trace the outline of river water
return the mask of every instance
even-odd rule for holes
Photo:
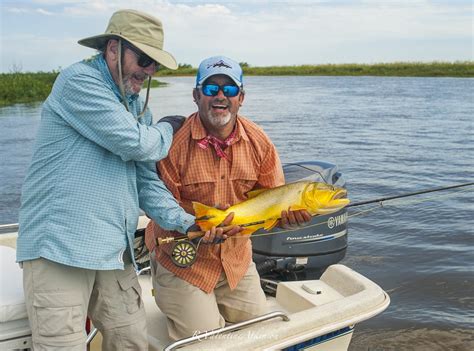
[[[240,112],[260,124],[273,140],[284,162],[307,160],[322,160],[337,164],[347,183],[350,198],[354,202],[420,190],[474,181],[474,79],[431,78],[341,77],[246,77],[246,98]],[[474,208],[473,201],[474,187],[434,193],[386,203],[383,208],[372,206],[352,208],[349,213],[349,248],[343,263],[378,283],[390,294],[391,304],[387,310],[376,317],[357,325],[350,350],[474,350]],[[40,117],[41,103],[0,108],[0,224],[17,222],[21,184],[29,162]],[[150,105],[156,119],[169,114],[187,115],[196,110],[191,94],[194,79],[190,77],[159,79],[169,83],[165,88],[152,89]]]

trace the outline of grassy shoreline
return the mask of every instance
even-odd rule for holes
[[[246,63],[240,63],[243,68],[244,75],[271,76],[285,76],[290,75],[294,76],[303,75],[326,76],[381,76],[404,77],[453,77],[474,78],[474,61],[460,61],[458,62],[431,62],[427,63],[419,62],[402,62],[388,63],[366,64],[331,64],[309,65],[287,66],[275,66],[255,67],[251,66]],[[178,70],[160,69],[155,76],[179,76],[196,75],[197,69],[185,64],[179,66]]]
[[[0,106],[6,106],[18,103],[28,103],[42,101],[49,95],[52,86],[59,72],[48,72],[26,73],[15,72],[15,73],[0,74]]]
[[[245,75],[274,76],[293,76],[304,75],[327,76],[381,76],[404,77],[453,77],[474,78],[474,61],[465,61],[463,62],[433,62],[429,63],[413,62],[384,63],[374,64],[334,64],[286,66],[253,67],[245,63],[241,63]],[[0,107],[21,103],[28,103],[42,101],[48,96],[59,72],[51,72],[23,73],[0,73]],[[196,74],[197,69],[187,64],[180,64],[178,70],[160,69],[154,77],[183,76],[192,76]],[[167,84],[154,79],[152,87],[160,86]]]
[[[55,80],[59,72],[51,72],[23,73],[20,72],[12,73],[4,73],[0,74],[0,107],[3,107],[20,103],[31,103],[44,101],[48,96]],[[158,81],[157,79],[152,79],[151,88],[154,88],[167,85],[167,83]]]

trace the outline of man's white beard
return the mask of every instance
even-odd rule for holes
[[[131,80],[131,75],[128,76],[123,78],[123,82],[124,90],[126,95],[134,95],[135,93],[133,90],[133,88],[132,84],[130,80]]]
[[[208,114],[208,119],[211,124],[215,127],[222,127],[228,124],[232,117],[230,111],[228,111],[224,116],[220,115],[218,116],[214,116],[211,111]]]
[[[147,78],[148,80],[148,75],[144,74],[144,75],[135,74],[137,75],[131,74],[129,74],[123,77],[123,84],[126,96],[127,95],[131,95],[138,94],[140,90],[137,92],[133,90],[133,86],[132,81],[131,83],[132,78],[142,79],[146,82]]]

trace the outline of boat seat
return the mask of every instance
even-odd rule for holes
[[[24,298],[22,278],[22,270],[16,262],[16,253],[13,248],[5,246],[0,246],[0,259],[2,270],[1,278],[0,303],[0,322],[2,323],[14,320],[22,319],[27,317],[26,307],[24,302]]]
[[[22,278],[23,274],[21,269],[16,262],[16,252],[14,248],[7,246],[0,246],[0,265],[2,272],[0,276],[0,350],[22,349],[31,347],[31,331],[27,317],[27,313],[24,298]]]

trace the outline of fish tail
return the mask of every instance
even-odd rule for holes
[[[203,230],[209,230],[214,226],[219,224],[225,218],[224,213],[225,211],[220,210],[210,206],[208,206],[198,202],[192,202],[195,214],[196,219],[195,221],[198,226]]]

